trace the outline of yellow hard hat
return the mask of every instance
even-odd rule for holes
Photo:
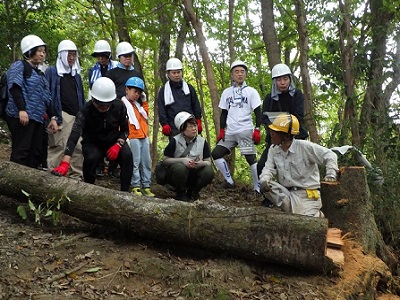
[[[288,114],[282,113],[284,114],[279,114],[272,122],[268,127],[270,129],[274,131],[288,133],[292,135],[296,135],[299,134],[299,127],[300,127],[298,119],[294,115]]]

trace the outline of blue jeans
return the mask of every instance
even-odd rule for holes
[[[150,187],[151,183],[151,161],[150,148],[149,137],[139,139],[130,139],[129,141],[133,158],[133,172],[131,180],[131,187],[141,187],[146,188]]]

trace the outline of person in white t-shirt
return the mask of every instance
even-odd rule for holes
[[[223,188],[234,188],[235,184],[232,178],[224,156],[237,146],[249,165],[251,172],[253,182],[254,190],[259,193],[259,184],[257,172],[256,145],[260,143],[261,105],[261,99],[259,94],[254,88],[247,86],[245,81],[248,69],[245,63],[241,61],[234,61],[231,66],[230,71],[232,82],[232,86],[224,90],[221,96],[219,107],[221,108],[220,125],[220,131],[217,140],[217,144],[212,152],[212,156],[215,164],[224,177],[225,181],[222,185]],[[256,119],[256,127],[254,128],[252,113],[254,112]]]

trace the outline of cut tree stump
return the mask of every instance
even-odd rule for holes
[[[66,194],[72,201],[62,206],[64,212],[88,222],[110,226],[129,233],[155,239],[176,243],[182,243],[218,252],[229,253],[236,256],[263,262],[283,264],[327,273],[336,273],[341,269],[339,265],[326,256],[328,220],[323,218],[315,218],[285,213],[262,207],[226,207],[219,204],[197,201],[193,203],[182,202],[171,199],[155,199],[136,197],[129,193],[116,191],[67,178],[54,176],[49,173],[29,168],[6,161],[0,161],[0,194],[26,202],[26,197],[20,190],[28,192],[32,201],[40,203],[52,198],[59,199]]]

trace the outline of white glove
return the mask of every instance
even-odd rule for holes
[[[271,186],[269,181],[260,181],[260,191],[263,192],[270,192],[271,190]]]
[[[326,177],[325,175],[324,181],[329,182],[334,182],[336,181],[336,177],[332,175],[327,175]]]
[[[142,102],[147,102],[147,96],[145,92],[143,91],[141,95],[141,98]]]

